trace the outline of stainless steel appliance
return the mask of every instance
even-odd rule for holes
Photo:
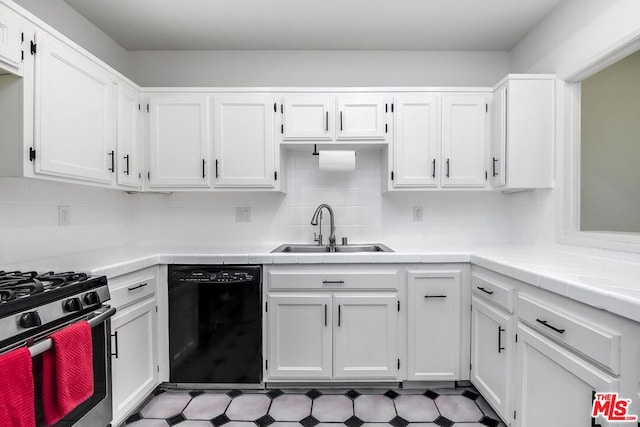
[[[217,384],[260,384],[262,376],[262,305],[261,300],[262,266],[237,266],[171,265],[169,269],[169,330],[170,382],[178,385]]]
[[[116,311],[104,303],[110,299],[106,277],[102,276],[91,277],[83,273],[67,272],[63,273],[9,272],[0,271],[0,354],[27,345],[33,358],[33,370],[35,390],[36,422],[38,426],[43,426],[41,389],[42,379],[42,354],[51,347],[51,340],[46,338],[52,333],[80,320],[87,320],[92,327],[94,394],[54,426],[58,427],[69,426],[84,427],[108,426],[112,418],[111,375],[111,341],[110,318]]]

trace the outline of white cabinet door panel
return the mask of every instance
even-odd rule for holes
[[[460,186],[481,187],[485,185],[486,161],[486,138],[487,98],[480,96],[460,95],[456,96],[443,96],[443,105],[442,172],[442,186]]]
[[[337,101],[338,112],[336,117],[337,139],[385,139],[386,134],[385,109],[385,99],[381,96],[354,96],[352,97],[339,97]]]
[[[112,342],[112,353],[117,355],[112,356],[113,415],[115,425],[121,422],[126,414],[137,406],[155,387],[157,383],[156,318],[156,298],[150,298],[127,308],[116,314],[111,321],[112,334],[115,338]]]
[[[408,302],[409,306],[408,321],[408,341],[409,345],[408,378],[414,380],[456,380],[460,379],[461,325],[460,301],[461,283],[461,274],[460,270],[427,271],[408,271]]]
[[[440,135],[440,97],[427,95],[404,95],[396,98],[394,102],[395,107],[394,144],[394,169],[395,173],[394,186],[399,187],[431,187],[437,185],[436,170],[439,157]]]
[[[134,187],[138,187],[140,182],[139,175],[138,153],[142,139],[140,95],[137,91],[122,83],[118,85],[118,110],[117,133],[117,181],[119,185]]]
[[[116,86],[108,72],[92,61],[68,45],[50,36],[39,37],[36,64],[35,140],[36,148],[36,172],[40,173],[105,183],[111,183],[114,173],[110,170],[115,160],[115,142],[116,126],[114,93]]]
[[[0,4],[0,68],[4,62],[13,73],[21,74],[22,62],[22,41],[23,19],[16,13],[3,4]],[[25,46],[25,51],[28,49]]]
[[[268,356],[268,378],[273,379],[330,379],[332,375],[332,341],[331,296],[324,294],[270,294],[268,304],[269,345]]]
[[[216,186],[243,187],[274,187],[274,166],[275,158],[273,97],[260,95],[230,95],[216,97],[214,117],[215,123],[215,154]]]
[[[284,109],[284,115],[283,119],[284,129],[283,139],[288,140],[329,140],[333,138],[333,124],[332,126],[334,104],[333,97],[322,95],[310,95],[306,96],[286,96],[283,101]]]
[[[209,124],[208,103],[205,95],[175,95],[171,96],[151,96],[149,103],[150,113],[149,132],[150,187],[208,187],[210,183],[208,168],[210,136]]]
[[[397,377],[398,343],[398,324],[397,295],[367,294],[365,295],[334,295],[335,337],[335,360],[334,377],[340,379],[355,379],[359,378],[378,379],[391,379]]]

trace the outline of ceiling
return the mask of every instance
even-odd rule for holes
[[[488,50],[507,51],[520,41],[543,17],[565,0],[282,0],[65,0],[68,4],[95,24],[127,50],[399,50],[454,50],[473,51]]]

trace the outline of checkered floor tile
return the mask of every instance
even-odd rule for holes
[[[396,389],[392,390],[378,389],[323,389],[301,390],[297,389],[192,391],[158,389],[149,401],[126,421],[126,427],[165,427],[177,425],[185,427],[302,427],[411,427],[415,422],[415,427],[449,427],[454,426],[477,427],[505,427],[483,398],[471,387],[458,387],[450,389],[418,390]]]

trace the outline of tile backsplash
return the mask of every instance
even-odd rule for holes
[[[519,195],[506,195],[499,192],[380,192],[381,160],[385,154],[373,149],[358,149],[356,171],[345,173],[320,172],[317,159],[309,150],[288,152],[286,158],[287,194],[249,191],[174,193],[170,195],[128,194],[122,191],[18,178],[0,178],[0,266],[43,258],[143,243],[192,248],[274,246],[287,242],[311,243],[317,227],[310,226],[310,219],[318,204],[327,203],[334,207],[337,240],[346,235],[351,242],[382,242],[395,249],[411,250],[464,247],[472,244],[537,242],[543,227],[535,218],[544,207],[545,194],[523,193]],[[58,206],[70,206],[71,224],[67,227],[58,225]],[[236,222],[236,207],[251,207],[251,222]],[[413,222],[413,206],[422,207],[423,221]],[[323,235],[328,239],[328,217],[325,213]]]

